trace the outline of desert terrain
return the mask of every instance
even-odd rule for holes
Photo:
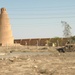
[[[70,52],[60,53],[53,47],[44,47],[30,46],[26,47],[28,46],[16,46],[12,47],[0,47],[0,75],[75,75],[75,52]]]

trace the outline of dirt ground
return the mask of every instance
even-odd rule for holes
[[[29,53],[29,51],[35,53],[35,51],[38,52],[48,52],[51,54],[45,54],[47,55],[43,54],[41,55],[36,53],[35,55],[30,54],[32,55],[27,54],[29,55],[24,54],[26,55],[23,54],[22,56],[22,54],[11,57],[11,56],[7,58],[7,57],[5,58],[1,57],[0,60],[0,75],[75,75],[75,52],[73,52],[59,53],[58,50],[57,52],[55,48],[51,48],[41,47],[38,48],[34,47],[36,48],[32,47],[28,48],[22,47],[24,48],[20,47],[18,48],[17,46],[16,50],[14,47],[13,49],[11,48],[12,49],[5,47],[1,47],[0,49],[2,54],[2,52],[7,52],[7,55],[11,54],[8,52],[14,50],[12,51],[17,51],[15,50],[25,52],[28,50]],[[6,51],[1,51],[4,50]]]

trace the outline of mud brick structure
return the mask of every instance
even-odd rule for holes
[[[39,46],[45,46],[47,44],[47,40],[50,41],[50,46],[52,46],[52,43],[57,43],[57,39],[59,42],[60,47],[61,46],[65,45],[68,39],[66,38],[58,38],[60,39],[52,38],[35,38],[33,39],[16,39],[15,38],[14,43],[17,43],[23,45],[34,46],[38,45]]]
[[[10,24],[8,15],[5,8],[1,8],[0,17],[0,45],[4,46],[8,45],[12,45],[14,43],[14,39],[12,34],[11,25]]]

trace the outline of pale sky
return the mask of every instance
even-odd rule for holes
[[[61,22],[61,21],[65,21],[73,28],[71,29],[72,35],[75,35],[75,0],[0,0],[0,8],[4,7],[6,8],[9,15],[10,21],[11,26],[14,38],[17,39],[33,38],[44,38],[59,37],[63,37],[63,28]]]

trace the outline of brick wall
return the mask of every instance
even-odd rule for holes
[[[50,43],[57,43],[57,39],[59,42],[59,46],[60,44],[61,46],[66,44],[66,43],[68,39],[66,38],[58,38],[60,39],[50,38],[39,38],[37,39],[16,39],[15,38],[14,43],[18,43],[22,45],[27,45],[34,46],[38,45],[39,46],[45,46],[47,44],[46,41],[49,40],[52,42]]]

